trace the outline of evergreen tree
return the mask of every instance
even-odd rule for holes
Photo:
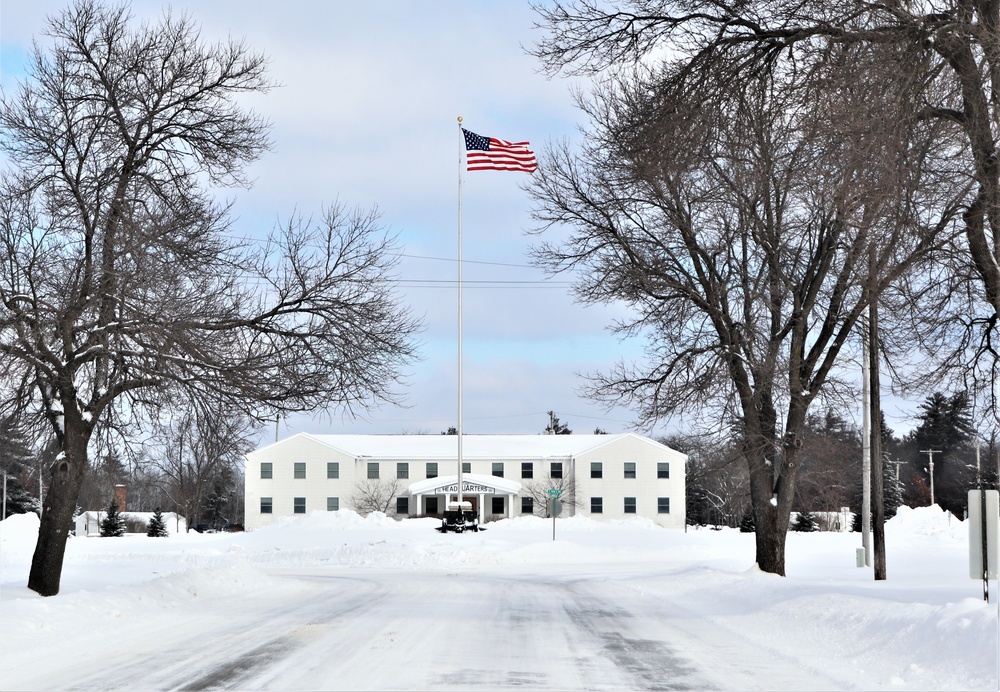
[[[745,513],[739,527],[740,532],[747,533],[755,533],[755,519],[752,510]]]
[[[935,392],[919,407],[920,411],[919,417],[921,422],[915,431],[916,440],[920,446],[932,446],[943,451],[960,446],[972,438],[974,430],[973,422],[969,413],[970,403],[967,392],[958,392],[949,397],[940,392]]]
[[[40,512],[40,503],[38,497],[29,490],[32,480],[36,489],[38,487],[37,476],[33,474],[35,461],[27,433],[13,416],[0,417],[0,473],[6,474],[6,504],[7,516],[32,512]],[[0,477],[0,486],[4,478]]]
[[[883,503],[885,520],[895,517],[899,506],[903,505],[903,488],[900,476],[899,467],[892,463],[888,449],[895,443],[894,432],[886,423],[884,411],[880,411],[880,426],[882,442]]]
[[[120,537],[124,535],[125,531],[125,522],[119,511],[117,501],[113,498],[110,502],[106,510],[106,517],[100,521],[100,536],[105,537]]]
[[[928,455],[922,450],[935,450],[933,476],[936,504],[958,516],[962,516],[965,508],[967,491],[974,483],[973,472],[969,469],[973,453],[969,443],[974,433],[974,427],[970,414],[971,405],[967,392],[958,392],[950,396],[935,391],[920,407],[920,424],[912,433],[918,462],[916,466],[930,485],[930,467]]]
[[[571,434],[572,430],[568,428],[568,426],[560,422],[558,418],[553,411],[548,411],[547,413],[549,417],[549,424],[545,429],[544,434]]]
[[[852,519],[851,526],[851,532],[856,532],[860,533],[862,530],[862,512],[855,512]]]
[[[163,519],[161,509],[157,507],[147,527],[147,537],[166,537],[169,535],[166,524]]]
[[[226,508],[229,502],[229,494],[226,489],[221,483],[217,482],[214,486],[213,491],[205,498],[205,511],[203,516],[207,515],[210,522],[215,529],[220,529],[226,522],[224,514]]]
[[[41,507],[37,494],[33,494],[30,490],[26,488],[22,481],[27,475],[23,471],[17,475],[7,474],[6,503],[6,517],[15,514],[24,514],[30,512],[40,513]],[[4,480],[0,476],[0,486]]]
[[[820,530],[811,512],[807,511],[799,512],[792,526],[792,530],[798,532],[814,532]]]

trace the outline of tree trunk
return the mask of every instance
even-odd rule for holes
[[[768,502],[764,506],[755,508],[756,561],[758,568],[765,572],[785,576],[785,546],[788,527],[788,513],[782,513],[778,507],[773,506]]]
[[[77,500],[88,465],[87,456],[88,434],[78,431],[72,434],[68,430],[63,439],[63,450],[52,466],[52,479],[43,504],[38,536],[29,575],[28,587],[43,596],[55,596],[59,591],[65,549]]]
[[[763,571],[781,576],[785,576],[785,547],[791,504],[791,498],[783,496],[788,494],[775,486],[775,463],[774,454],[768,454],[765,450],[774,450],[773,442],[758,434],[755,440],[748,439],[744,449],[750,470],[751,497],[755,521],[756,553],[757,567]]]

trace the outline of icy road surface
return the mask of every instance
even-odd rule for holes
[[[592,575],[487,574],[480,570],[447,573],[391,570],[362,571],[344,575],[342,569],[281,570],[298,596],[275,608],[248,602],[245,610],[225,621],[188,623],[197,636],[177,638],[178,633],[144,630],[150,641],[172,639],[170,646],[149,649],[143,655],[102,653],[100,659],[59,668],[59,662],[51,661],[37,681],[49,689],[351,689],[468,690],[481,685],[487,689],[841,689],[847,683],[810,670],[806,663],[782,656],[767,665],[755,660],[761,650],[752,642],[677,601],[644,591],[649,572],[634,580],[626,574]]]
[[[60,595],[43,599],[25,587],[39,520],[31,514],[0,521],[0,690],[506,690],[632,690],[653,689],[794,690],[998,690],[998,605],[982,603],[981,586],[967,577],[967,527],[936,509],[904,510],[886,526],[890,581],[874,583],[870,571],[854,567],[857,534],[789,534],[787,578],[764,574],[753,566],[754,536],[730,530],[666,531],[647,521],[599,522],[577,517],[559,521],[559,537],[553,542],[551,521],[529,517],[492,523],[488,531],[472,535],[438,534],[434,520],[403,521],[346,511],[311,514],[247,534],[175,534],[168,538],[75,538],[69,542]]]

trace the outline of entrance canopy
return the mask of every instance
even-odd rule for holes
[[[485,502],[487,496],[503,497],[504,512],[508,518],[513,517],[513,498],[519,494],[522,487],[520,483],[502,478],[468,473],[462,476],[462,493],[464,499],[472,501],[477,510],[480,522],[486,521]],[[452,501],[457,499],[459,489],[457,475],[433,478],[411,484],[408,488],[409,494],[416,500],[417,514],[421,515],[425,512],[427,496],[443,496],[445,508]]]
[[[500,495],[515,496],[520,493],[522,486],[517,482],[497,477],[466,473],[463,477],[462,494],[479,495]],[[458,482],[457,475],[438,477],[416,482],[407,487],[410,495],[452,495],[458,493]]]

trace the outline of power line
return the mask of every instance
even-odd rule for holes
[[[463,259],[463,264],[473,264],[521,268],[538,269],[535,265],[482,261]],[[420,259],[456,263],[459,261],[455,258],[427,256],[406,254],[400,254],[401,257],[413,259]]]
[[[573,282],[565,281],[523,280],[463,280],[462,285],[508,287],[556,287],[571,286]],[[410,284],[437,287],[453,287],[458,285],[458,280],[426,279],[400,279],[396,285]]]

